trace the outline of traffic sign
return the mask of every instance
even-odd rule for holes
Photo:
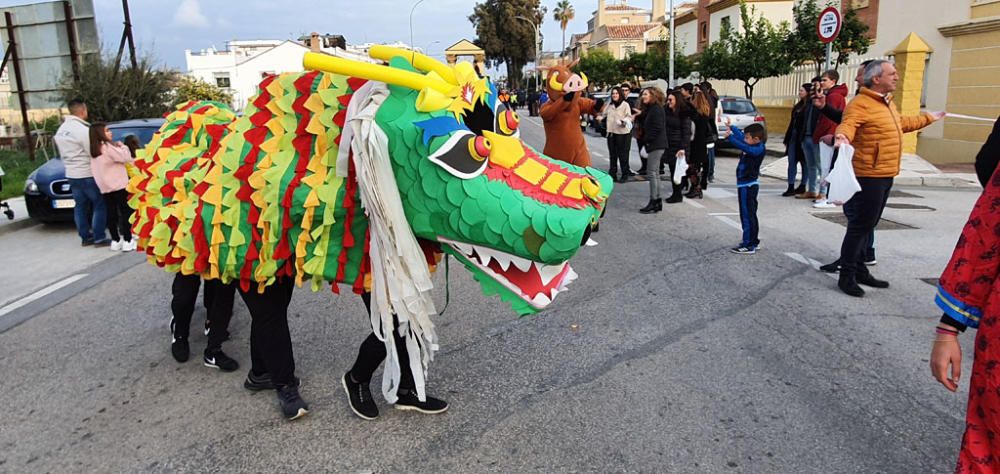
[[[817,24],[817,33],[820,40],[824,43],[830,43],[834,41],[839,34],[842,24],[842,18],[838,9],[831,6],[823,10],[819,16]]]

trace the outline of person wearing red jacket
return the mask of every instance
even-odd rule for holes
[[[839,78],[839,73],[835,70],[828,70],[821,75],[820,87],[825,97],[826,106],[838,111],[843,111],[847,105],[846,97],[848,93],[848,89],[846,84],[838,84]],[[825,114],[821,114],[813,133],[813,142],[818,145],[823,137],[833,135],[836,129],[839,124]],[[821,184],[819,188],[819,194],[814,196],[816,204],[825,204],[826,202],[824,190],[828,187]],[[822,178],[822,170],[818,173]]]

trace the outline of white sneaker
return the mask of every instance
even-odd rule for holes
[[[128,252],[135,251],[137,248],[137,244],[135,240],[135,239],[132,240],[123,242],[121,250],[124,252]]]
[[[834,208],[837,206],[834,204],[829,202],[824,200],[825,201],[813,203],[813,207],[815,208],[822,209],[830,208]]]
[[[123,249],[123,241],[119,240],[113,240],[110,244],[110,250],[115,251],[122,251]]]

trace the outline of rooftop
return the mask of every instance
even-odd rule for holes
[[[644,37],[644,33],[661,25],[658,23],[646,23],[643,24],[606,25],[609,40],[610,39],[641,39]]]

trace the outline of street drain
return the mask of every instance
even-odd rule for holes
[[[895,198],[924,198],[921,196],[894,189],[890,191],[890,197]]]
[[[886,204],[887,209],[888,208],[906,210],[920,210],[935,211],[936,209],[928,206],[912,204],[902,203],[896,203],[890,202]]]
[[[937,287],[939,283],[939,278],[920,278],[920,280],[932,286]]]
[[[882,217],[877,227],[877,230],[906,230],[919,229],[916,227],[894,221]],[[812,215],[818,218],[846,227],[847,223],[847,218],[841,213],[828,213],[812,213]]]

